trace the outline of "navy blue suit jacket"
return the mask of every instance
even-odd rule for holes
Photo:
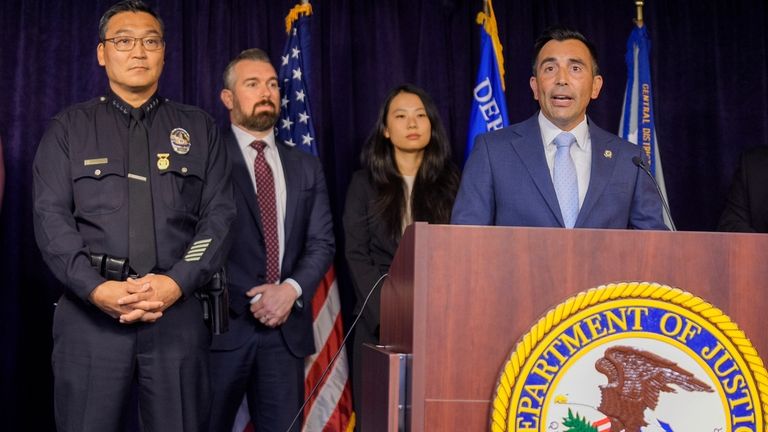
[[[285,222],[285,243],[280,280],[291,278],[298,282],[302,289],[303,308],[293,308],[288,319],[280,328],[289,350],[298,357],[306,357],[315,351],[312,324],[311,302],[318,284],[331,265],[335,250],[331,211],[329,205],[326,183],[320,162],[316,157],[278,141],[277,146],[285,177],[287,196]],[[249,172],[253,168],[247,165],[232,130],[228,129],[222,134],[232,168],[232,182],[234,186],[237,216],[231,227],[232,244],[226,265],[230,294],[230,328],[227,333],[214,337],[212,349],[233,349],[243,344],[250,334],[260,325],[249,311],[249,298],[244,293],[250,289],[265,283],[266,271],[265,247],[258,203]]]
[[[551,227],[565,227],[546,160],[537,115],[523,122],[478,136],[471,154],[465,166],[459,191],[453,208],[451,224]],[[631,160],[635,156],[643,156],[641,148],[601,129],[588,120],[592,151],[590,182],[575,225],[579,228],[653,229],[666,230],[663,218],[661,201],[649,176],[636,167]]]

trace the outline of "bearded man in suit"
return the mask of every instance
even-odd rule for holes
[[[226,68],[221,100],[230,112],[231,127],[222,135],[231,164],[237,215],[232,227],[233,244],[226,264],[230,296],[229,332],[214,337],[211,354],[213,395],[211,431],[226,431],[231,429],[243,397],[247,398],[251,420],[257,431],[287,431],[304,398],[304,358],[315,352],[312,324],[311,300],[318,284],[331,264],[335,249],[330,207],[322,167],[316,157],[275,140],[274,126],[279,116],[281,102],[277,75],[266,53],[258,49],[249,49],[238,55]],[[300,422],[296,422],[293,430],[299,430]]]

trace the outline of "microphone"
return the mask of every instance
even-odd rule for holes
[[[390,274],[386,273],[381,275],[371,288],[365,299],[361,308],[361,313],[357,316],[344,336],[339,348],[332,357],[328,365],[323,372],[317,382],[306,397],[303,403],[296,414],[293,420],[289,426],[286,432],[291,432],[294,426],[298,420],[304,409],[316,392],[320,385],[323,381],[343,349],[345,349],[346,343],[351,333],[360,319],[365,308],[373,292],[388,275]]]
[[[677,231],[674,223],[672,219],[671,213],[665,198],[656,180],[650,171],[644,160],[640,156],[635,156],[631,159],[633,163],[650,177],[656,189],[661,201],[670,225],[671,231]]]

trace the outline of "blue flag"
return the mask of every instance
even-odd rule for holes
[[[309,16],[312,7],[308,4],[299,6],[292,11],[293,17],[289,15],[288,38],[281,60],[278,77],[281,87],[281,108],[280,119],[276,127],[276,137],[289,145],[295,146],[311,154],[318,155],[315,130],[313,125],[308,94],[310,47],[309,32]]]
[[[666,191],[656,137],[650,67],[650,42],[645,25],[634,29],[631,34],[627,43],[626,61],[627,65],[627,84],[625,92],[619,135],[623,138],[635,144],[642,146],[650,166],[650,170],[658,182],[666,199]]]
[[[478,13],[476,21],[479,25],[481,48],[481,54],[476,83],[474,88],[467,143],[464,160],[466,161],[473,148],[475,137],[480,134],[507,126],[509,123],[504,92],[504,70],[502,48],[499,39],[495,16],[490,0],[487,1],[488,11]]]

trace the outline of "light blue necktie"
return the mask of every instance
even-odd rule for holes
[[[566,228],[573,228],[575,224],[579,211],[579,200],[577,175],[575,165],[570,154],[570,146],[577,141],[570,132],[562,132],[555,138],[554,142],[557,147],[554,163],[553,176],[553,181],[563,220]]]

